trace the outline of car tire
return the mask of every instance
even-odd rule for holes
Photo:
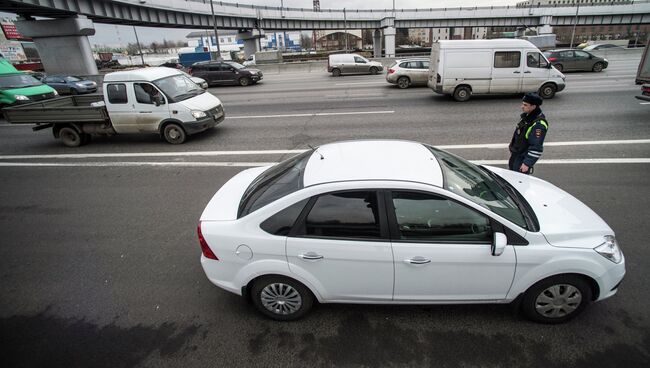
[[[246,77],[243,77],[239,79],[239,82],[240,86],[247,86],[249,85],[251,81],[250,78]]]
[[[592,300],[592,290],[588,283],[581,277],[574,275],[558,275],[543,280],[530,287],[525,293],[521,303],[522,312],[529,319],[536,322],[548,324],[556,324],[565,322],[579,315]]]
[[[408,77],[403,76],[399,78],[398,77],[397,83],[398,87],[402,89],[404,89],[409,88],[410,84],[410,81]]]
[[[604,70],[604,64],[602,62],[598,62],[593,65],[592,70],[594,72],[602,72],[603,68]]]
[[[73,95],[77,95],[79,94],[78,90],[74,89],[76,88],[71,88],[70,90],[70,94]]]
[[[280,321],[289,321],[298,319],[302,317],[311,309],[314,299],[313,295],[309,289],[298,281],[286,277],[278,276],[271,276],[261,278],[254,283],[251,292],[252,301],[256,308],[264,315],[272,319]]]
[[[59,138],[64,145],[70,147],[79,147],[83,142],[82,135],[74,128],[69,126],[65,126],[60,129],[58,133]]]
[[[472,93],[470,88],[467,86],[458,86],[454,91],[453,96],[454,100],[458,101],[459,102],[464,102],[470,99]]]
[[[554,66],[559,72],[563,72],[563,65],[561,64],[554,64]]]
[[[342,74],[341,73],[340,69],[333,69],[332,72],[332,76],[337,77],[338,77]]]
[[[375,67],[370,67],[369,72],[371,73],[369,74],[376,75],[378,73],[378,69]]]
[[[178,124],[174,123],[171,123],[164,126],[163,131],[163,137],[168,143],[173,144],[181,144],[185,142],[187,137],[186,133],[182,127]]]
[[[540,88],[538,92],[540,97],[544,99],[552,99],[557,91],[557,87],[555,84],[551,83],[546,83]]]

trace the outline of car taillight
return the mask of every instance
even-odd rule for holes
[[[215,260],[219,260],[210,248],[202,234],[201,227],[201,222],[199,222],[197,229],[198,236],[203,255],[207,258]]]
[[[650,86],[643,86],[642,88],[642,92],[645,93],[650,93]]]
[[[187,73],[188,71],[188,74],[192,75],[192,69],[193,68],[189,67]]]
[[[556,62],[557,60],[557,58],[553,57],[551,57],[547,59],[551,62]]]
[[[395,72],[395,70],[391,68],[388,69],[388,74],[391,74]]]
[[[439,83],[441,82],[441,78],[440,74],[437,74],[437,77],[436,82]]]

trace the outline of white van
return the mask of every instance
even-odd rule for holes
[[[329,56],[328,60],[327,71],[336,77],[340,76],[342,74],[353,74],[362,73],[377,74],[383,70],[383,65],[380,63],[375,61],[371,61],[357,54],[335,54]]]
[[[506,94],[536,92],[543,98],[552,98],[556,92],[562,91],[565,87],[565,76],[551,65],[539,49],[528,41],[516,39],[495,39],[491,40],[460,40],[440,41],[433,44],[430,59],[430,65],[427,85],[436,93],[452,95],[456,101],[466,101],[474,94]]]

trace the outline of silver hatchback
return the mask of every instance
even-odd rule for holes
[[[429,66],[430,62],[428,58],[409,58],[395,61],[388,69],[386,76],[386,80],[390,83],[397,84],[398,87],[403,89],[415,85],[427,85]]]

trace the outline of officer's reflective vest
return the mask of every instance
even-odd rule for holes
[[[532,121],[533,122],[528,122],[523,119],[518,123],[517,128],[514,135],[513,140],[510,146],[510,151],[513,153],[521,153],[525,152],[528,148],[528,138],[533,128],[538,122],[543,125],[546,130],[548,130],[548,125],[543,117],[539,117]]]

